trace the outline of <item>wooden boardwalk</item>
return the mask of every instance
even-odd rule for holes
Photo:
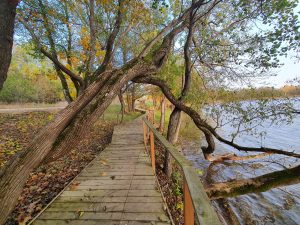
[[[38,216],[32,223],[36,225],[43,224],[48,225],[94,225],[98,224],[109,225],[164,225],[171,224],[167,215],[161,194],[158,190],[155,177],[152,170],[150,160],[148,156],[145,152],[143,141],[142,120],[139,118],[131,122],[115,128],[111,144],[85,168],[73,182],[43,211]]]

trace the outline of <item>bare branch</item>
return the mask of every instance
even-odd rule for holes
[[[124,0],[119,0],[118,2],[119,6],[118,7],[118,11],[114,26],[112,33],[109,36],[107,40],[106,49],[106,53],[103,61],[99,68],[94,72],[93,77],[95,77],[102,73],[107,67],[111,63],[113,55],[113,49],[116,38],[120,30],[121,24],[123,19],[124,7]]]
[[[26,29],[28,30],[31,35],[36,46],[41,52],[42,53],[48,58],[64,72],[72,78],[79,82],[82,87],[86,86],[82,78],[67,68],[61,63],[60,63],[58,59],[56,58],[43,47],[38,38],[35,34],[33,30],[29,25],[20,14],[17,18],[19,22],[23,24]]]
[[[157,86],[161,89],[164,94],[173,105],[183,111],[191,117],[198,128],[204,132],[210,132],[217,140],[235,148],[236,149],[241,151],[252,152],[260,152],[271,153],[289,156],[297,158],[300,158],[300,154],[293,152],[278,149],[263,147],[256,148],[254,147],[247,147],[239,145],[228,140],[220,136],[205,120],[201,118],[200,114],[191,108],[187,106],[182,102],[178,101],[173,94],[170,89],[163,80],[156,78],[148,76],[143,76],[145,77],[141,77],[134,79],[134,82],[141,83],[145,83],[152,84]]]

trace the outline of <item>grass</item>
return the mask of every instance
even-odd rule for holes
[[[117,104],[113,104],[109,106],[103,114],[102,117],[104,120],[118,123],[121,119],[121,106]],[[141,115],[139,112],[131,112],[133,113],[128,113],[124,115],[123,122],[127,122],[132,120],[136,118]]]
[[[182,140],[195,141],[200,141],[202,135],[203,135],[199,129],[196,126],[190,117],[186,114],[182,112],[182,117],[180,131],[179,139],[182,141]],[[165,116],[164,133],[165,134],[166,134],[170,117],[170,115],[172,111],[170,108],[166,108]],[[156,124],[159,124],[160,122],[160,117],[161,115],[160,110],[155,110],[154,113],[154,120]]]

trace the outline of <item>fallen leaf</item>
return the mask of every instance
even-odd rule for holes
[[[75,182],[71,184],[69,188],[69,190],[74,191],[78,189],[78,184],[79,186],[80,182]]]

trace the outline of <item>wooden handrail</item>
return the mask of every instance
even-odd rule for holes
[[[210,201],[198,176],[190,161],[189,161],[183,156],[179,152],[173,145],[169,143],[163,135],[157,131],[151,122],[144,117],[143,116],[144,136],[144,141],[146,146],[148,141],[147,139],[148,134],[144,132],[150,131],[150,141],[151,145],[150,152],[152,164],[153,167],[155,167],[154,139],[154,135],[159,141],[172,156],[182,169],[184,177],[184,182],[183,186],[184,192],[184,221],[185,225],[194,225],[196,219],[196,224],[205,225],[219,225],[221,224],[215,211],[211,205]]]

